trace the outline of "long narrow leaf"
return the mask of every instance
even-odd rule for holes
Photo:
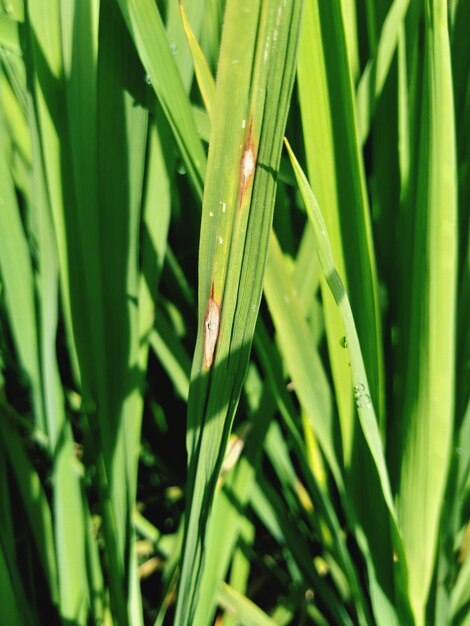
[[[288,6],[276,0],[268,3],[228,2],[220,57],[201,230],[200,253],[199,322],[189,399],[187,446],[189,455],[188,516],[176,616],[176,621],[183,626],[191,624],[197,600],[206,526],[216,480],[245,374],[261,295],[263,273],[275,191],[275,174],[279,165],[282,132],[285,126],[293,78],[301,3],[295,2]],[[235,82],[237,87],[235,100],[232,86]],[[227,125],[227,110],[231,112]]]

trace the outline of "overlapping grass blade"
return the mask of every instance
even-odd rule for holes
[[[309,176],[324,216],[336,266],[350,299],[363,353],[370,391],[365,391],[376,407],[381,429],[385,432],[385,393],[383,373],[383,350],[378,298],[378,289],[369,210],[365,189],[364,167],[359,149],[359,139],[355,110],[355,98],[353,93],[341,10],[336,3],[315,2],[307,2],[304,18],[298,76],[302,121]],[[340,421],[347,499],[346,508],[365,557],[369,571],[372,597],[376,616],[386,611],[390,620],[396,620],[394,605],[396,601],[392,557],[393,551],[386,509],[372,461],[366,450],[364,439],[356,430],[350,367],[351,351],[343,349],[349,343],[349,332],[345,324],[345,317],[334,301],[325,275],[322,285],[322,297],[328,348]],[[388,506],[394,509],[380,438],[374,442],[380,458],[382,479],[388,490]],[[368,480],[367,491],[376,496],[364,499],[364,480]],[[384,565],[375,572],[374,562],[380,562]],[[357,379],[354,384],[365,384]]]
[[[310,176],[316,193],[325,212],[325,218],[339,272],[347,287],[360,320],[359,331],[369,343],[366,349],[366,364],[373,377],[372,388],[380,407],[383,401],[380,379],[382,370],[379,338],[377,298],[367,202],[365,197],[362,167],[358,151],[355,125],[353,96],[340,8],[334,3],[324,4],[309,0],[305,8],[299,54],[298,83],[305,148]],[[322,282],[322,293],[327,340],[341,427],[343,455],[346,467],[350,466],[354,434],[353,403],[350,388],[345,383],[350,377],[347,359],[340,340],[344,334],[341,320],[329,290]],[[377,328],[377,333],[373,341],[370,328]]]
[[[375,506],[380,507],[384,501],[388,512],[392,529],[393,549],[397,552],[400,565],[400,570],[395,579],[398,589],[395,591],[391,566],[392,555],[386,520],[381,515],[380,519],[386,534],[381,535],[384,550],[388,553],[388,568],[384,563],[379,571],[374,569],[374,560],[370,558],[369,551],[374,549],[374,539],[370,534],[365,536],[357,530],[357,537],[368,563],[370,576],[371,591],[376,593],[372,595],[377,617],[385,613],[388,619],[398,623],[394,603],[401,613],[407,617],[408,609],[404,595],[403,586],[406,581],[406,565],[389,477],[376,417],[372,401],[358,337],[350,305],[343,285],[334,264],[332,252],[324,220],[315,197],[301,168],[286,139],[286,144],[294,170],[316,237],[317,250],[323,274],[341,312],[351,363],[351,370],[355,401],[363,434],[373,460],[369,467],[375,467],[380,485],[380,493],[377,489],[377,485],[370,477],[369,489],[373,488]],[[371,528],[366,525],[366,533]],[[400,606],[398,602],[404,602],[404,606]],[[381,578],[376,582],[375,575]]]
[[[18,54],[21,52],[20,37],[18,25],[11,17],[0,14],[0,46]]]
[[[40,376],[41,404],[33,403],[33,411],[37,426],[47,435],[48,452],[53,460],[53,493],[55,548],[60,593],[59,610],[64,619],[73,619],[79,624],[84,623],[88,607],[88,586],[86,577],[85,556],[83,552],[84,536],[83,521],[86,517],[80,484],[80,475],[77,471],[71,429],[65,418],[64,399],[59,377],[55,352],[58,304],[57,300],[58,280],[56,249],[40,155],[39,140],[33,117],[30,121],[32,146],[25,142],[22,112],[18,109],[16,117],[22,123],[10,129],[16,133],[11,138],[25,156],[33,157],[34,166],[32,179],[26,191],[27,195],[31,235],[37,246],[38,276],[34,278],[30,268],[30,277],[24,272],[23,259],[18,264],[18,255],[24,248],[24,244],[17,238],[20,233],[11,227],[3,232],[10,232],[9,238],[15,246],[15,252],[10,258],[16,260],[17,271],[23,272],[23,276],[16,281],[15,291],[23,292],[32,287],[37,304],[23,302],[21,311],[15,312],[20,322],[26,314],[33,314],[37,335],[35,339],[24,332],[28,325],[24,325],[20,341],[28,341],[28,350],[36,350]],[[9,203],[9,207],[14,208],[18,220],[20,210]],[[30,376],[29,383],[34,391],[36,387]],[[8,285],[11,273],[7,271],[5,277]],[[12,106],[20,106],[10,99],[10,112]],[[9,210],[1,212],[8,219]],[[32,517],[30,523],[35,526],[37,521]],[[14,72],[15,64],[10,69]],[[36,532],[41,534],[41,527]]]
[[[232,587],[223,583],[218,592],[219,601],[222,607],[235,618],[237,622],[245,626],[274,626],[277,624],[272,619],[257,606],[245,596],[237,591]]]
[[[292,85],[301,3],[295,2],[288,6],[279,1],[260,4],[228,2],[219,63],[218,79],[202,220],[200,248],[199,324],[189,401],[187,446],[189,456],[188,517],[176,617],[181,626],[192,623],[197,599],[207,518],[218,474],[245,373],[261,294],[263,270],[274,201],[275,178],[280,156],[280,136],[284,129]],[[237,83],[237,98],[233,97],[233,82]],[[227,121],[227,109],[232,113]]]
[[[119,0],[119,4],[141,59],[171,127],[196,193],[201,196],[205,169],[205,155],[197,132],[190,105],[179,73],[174,60],[164,26],[156,5],[152,0]]]
[[[87,575],[86,557],[83,548],[86,542],[86,525],[90,523],[88,507],[82,495],[81,473],[78,469],[72,428],[65,414],[65,404],[56,355],[56,340],[58,321],[58,285],[59,281],[57,252],[45,183],[44,171],[41,165],[40,142],[33,114],[30,122],[31,128],[33,159],[33,187],[37,229],[39,268],[39,300],[42,377],[45,411],[51,458],[53,462],[53,505],[55,524],[55,537],[60,589],[60,610],[63,618],[73,620],[78,624],[85,624],[90,606],[91,591]],[[98,550],[96,544],[91,544],[90,552]]]
[[[264,291],[275,327],[282,354],[300,401],[307,414],[340,491],[344,489],[341,465],[341,453],[339,447],[339,435],[335,430],[329,385],[311,334],[303,315],[290,278],[283,264],[282,252],[274,234],[272,234],[264,284]]]
[[[410,287],[410,318],[408,356],[403,409],[405,417],[399,496],[399,516],[409,568],[409,594],[417,626],[425,624],[425,608],[434,566],[443,495],[449,466],[453,425],[457,256],[457,217],[456,154],[449,40],[446,7],[442,2],[428,1],[425,13],[425,55],[416,195],[414,199],[413,254]]]
[[[58,576],[54,543],[54,533],[51,513],[47,498],[38,475],[32,466],[20,437],[7,423],[8,416],[2,406],[2,417],[0,424],[2,439],[5,443],[4,451],[8,453],[8,459],[16,476],[21,500],[26,511],[31,528],[31,532],[50,592],[50,597],[55,605],[59,605],[59,593]]]
[[[166,23],[166,28],[168,39],[170,43],[170,49],[172,53],[186,92],[189,93],[193,77],[193,56],[192,52],[188,46],[187,35],[181,13],[182,3],[178,0],[178,2],[167,2]],[[206,0],[200,1],[191,0],[185,3],[185,19],[195,37],[199,37],[201,31],[201,27],[206,11]]]
[[[194,67],[198,84],[203,100],[205,108],[210,119],[212,113],[212,108],[215,98],[215,87],[212,75],[209,66],[186,16],[184,6],[180,3],[181,17],[185,33],[194,63]]]
[[[297,573],[297,577],[301,576],[307,585],[315,589],[334,621],[347,626],[352,626],[353,622],[342,602],[338,592],[334,587],[325,584],[322,578],[312,564],[313,556],[308,539],[302,536],[299,530],[288,522],[288,510],[281,497],[265,478],[261,475],[253,486],[251,498],[251,504],[256,514],[279,545],[288,547],[291,554],[291,568]]]
[[[144,623],[210,626],[218,609],[221,624],[300,623],[420,626],[469,623],[470,371],[470,212],[469,0],[334,0],[186,0],[184,10],[176,0],[0,0],[0,501],[0,600],[9,620],[34,626],[45,619],[83,626],[91,622],[131,626]],[[298,72],[299,102],[294,102],[288,128],[296,154],[305,154],[314,196],[292,154],[278,161],[295,66],[295,47],[302,13],[304,26]],[[185,511],[181,500],[182,414],[188,402],[187,446],[189,463]],[[199,309],[195,301],[195,262],[203,187],[205,191],[199,258]],[[276,236],[269,237],[277,177]],[[198,335],[190,383],[189,348]],[[306,222],[297,186],[304,196],[312,223]],[[258,316],[263,277],[267,296]],[[254,361],[247,363],[252,339],[255,344]],[[192,86],[194,66],[201,94]],[[203,144],[210,141],[209,167]]]
[[[35,3],[29,3],[30,41],[35,81],[35,107],[40,133],[41,151],[45,166],[48,193],[54,219],[55,236],[58,243],[60,273],[65,309],[77,354],[86,410],[91,413],[89,423],[94,434],[90,440],[101,443],[93,452],[99,471],[112,601],[120,621],[127,624],[127,586],[132,578],[130,516],[135,489],[139,421],[127,411],[127,394],[137,378],[137,310],[131,299],[138,298],[137,269],[138,218],[140,209],[146,138],[146,113],[129,93],[128,86],[138,64],[119,12],[110,4],[102,4],[100,17],[98,3],[69,3],[65,8],[51,2],[46,13]],[[120,58],[116,57],[114,43],[115,36],[121,37]],[[112,115],[108,109],[108,101],[113,102]],[[135,624],[136,611],[131,607]]]
[[[12,178],[8,166],[5,152],[2,148],[0,156],[0,180],[1,190],[0,230],[3,234],[2,243],[0,247],[0,269],[6,297],[6,302],[16,350],[27,381],[31,391],[31,402],[39,429],[46,431],[41,380],[39,346],[35,299],[35,289],[33,271],[27,239],[24,232]],[[4,131],[3,120],[0,120],[2,135]]]
[[[273,411],[273,402],[267,395],[262,400],[258,411],[253,420],[251,429],[241,457],[235,468],[225,477],[220,489],[215,494],[214,504],[208,527],[208,540],[206,546],[206,558],[201,580],[200,601],[196,609],[194,621],[202,626],[211,624],[216,606],[217,590],[227,571],[237,539],[240,533],[244,518],[243,514],[249,501],[251,486],[255,479],[256,470],[260,462],[262,445],[268,426],[268,417]]]
[[[368,63],[361,77],[357,90],[357,120],[359,141],[361,145],[365,142],[369,131],[376,103],[382,92],[396,48],[400,31],[411,0],[395,0],[389,10],[385,20],[383,26],[374,56]]]

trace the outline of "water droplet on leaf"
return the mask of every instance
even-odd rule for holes
[[[358,409],[361,408],[370,408],[371,406],[371,399],[369,395],[365,393],[362,394],[356,397],[356,405]]]
[[[354,386],[354,393],[356,397],[362,395],[365,391],[365,386],[361,383],[359,383]]]

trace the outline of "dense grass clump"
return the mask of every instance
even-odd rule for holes
[[[470,333],[470,97],[469,0],[191,0],[0,0],[0,604],[5,625],[226,626],[322,625],[470,626]]]

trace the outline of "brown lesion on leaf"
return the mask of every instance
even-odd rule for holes
[[[205,369],[209,370],[212,365],[214,356],[215,349],[219,333],[220,313],[220,305],[214,300],[214,285],[212,282],[211,290],[211,294],[209,298],[207,310],[204,320],[204,339],[203,364]]]
[[[239,200],[239,207],[242,204],[246,191],[250,184],[256,168],[256,159],[255,148],[253,140],[253,118],[251,118],[245,143],[244,142],[242,157],[240,165],[240,177]]]

